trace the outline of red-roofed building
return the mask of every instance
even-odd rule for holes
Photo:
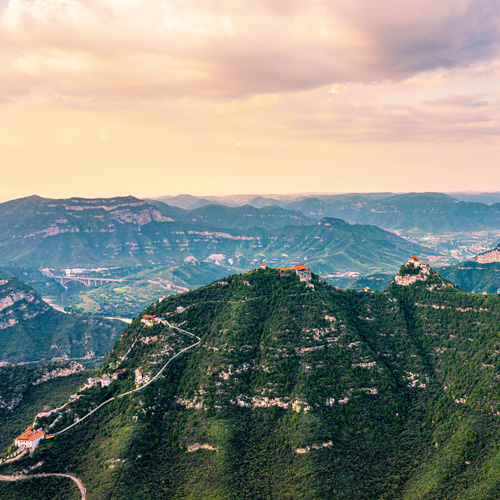
[[[296,271],[301,270],[306,270],[308,269],[305,265],[301,264],[297,265],[295,265],[294,268]]]
[[[418,258],[414,255],[412,255],[409,260],[407,264],[412,264],[416,267],[421,267],[421,263],[420,263]]]
[[[153,326],[155,322],[156,318],[154,315],[143,315],[141,321],[141,322],[147,326]]]
[[[35,450],[41,440],[45,438],[45,433],[41,429],[35,430],[30,426],[24,433],[15,439],[15,445],[19,448],[25,448],[30,450],[31,452]]]
[[[293,267],[280,267],[279,270],[281,276],[292,272],[293,270],[299,276],[301,281],[309,282],[311,278],[311,273],[310,268],[302,264],[298,264]]]

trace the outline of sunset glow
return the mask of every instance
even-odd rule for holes
[[[48,197],[133,195],[150,196],[182,193],[270,193],[303,192],[500,190],[498,171],[500,152],[500,4],[497,0],[342,1],[307,0],[173,0],[0,0],[0,129],[1,201],[34,194]]]

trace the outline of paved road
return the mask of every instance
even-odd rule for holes
[[[80,479],[75,476],[71,474],[59,473],[42,473],[40,474],[12,476],[0,475],[0,481],[12,482],[31,479],[36,478],[42,478],[54,476],[62,477],[66,477],[70,479],[76,483],[80,491],[81,496],[81,500],[86,500],[86,490],[83,484]]]
[[[197,342],[183,349],[169,359],[153,378],[143,385],[135,389],[119,395],[104,402],[73,424],[54,434],[54,436],[60,435],[80,423],[102,407],[114,400],[142,390],[156,380],[173,360],[180,355],[190,349],[200,344],[201,338],[189,332],[178,327],[174,326],[165,320],[166,323],[170,328],[175,329],[186,335],[190,336],[197,339]],[[86,500],[86,490],[80,479],[73,475],[61,473],[41,473],[41,474],[10,476],[6,476],[0,475],[0,481],[16,481],[54,476],[65,477],[69,478],[76,483],[80,491],[82,500]]]
[[[197,339],[197,342],[183,349],[169,359],[159,371],[151,380],[137,388],[109,399],[104,402],[74,423],[67,427],[55,433],[54,436],[62,434],[80,423],[94,413],[107,404],[116,399],[122,398],[130,394],[141,391],[155,381],[163,372],[172,361],[177,357],[188,350],[200,344],[201,338],[192,333],[170,324],[166,319],[165,322],[169,328],[175,329],[186,335],[190,336]]]

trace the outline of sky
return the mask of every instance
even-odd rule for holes
[[[0,0],[0,201],[36,194],[49,197],[134,195],[141,197],[185,193],[195,194],[412,191],[500,191],[500,4],[499,0],[179,0]]]

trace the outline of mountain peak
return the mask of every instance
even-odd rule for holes
[[[452,288],[453,284],[443,279],[439,274],[432,270],[428,263],[424,261],[421,261],[414,255],[410,257],[407,263],[401,266],[399,273],[395,276],[394,283],[401,286],[408,286],[417,284],[424,285],[431,289],[440,288]]]
[[[317,225],[332,226],[349,226],[350,224],[346,221],[342,219],[338,218],[330,217],[325,217],[318,221]]]

